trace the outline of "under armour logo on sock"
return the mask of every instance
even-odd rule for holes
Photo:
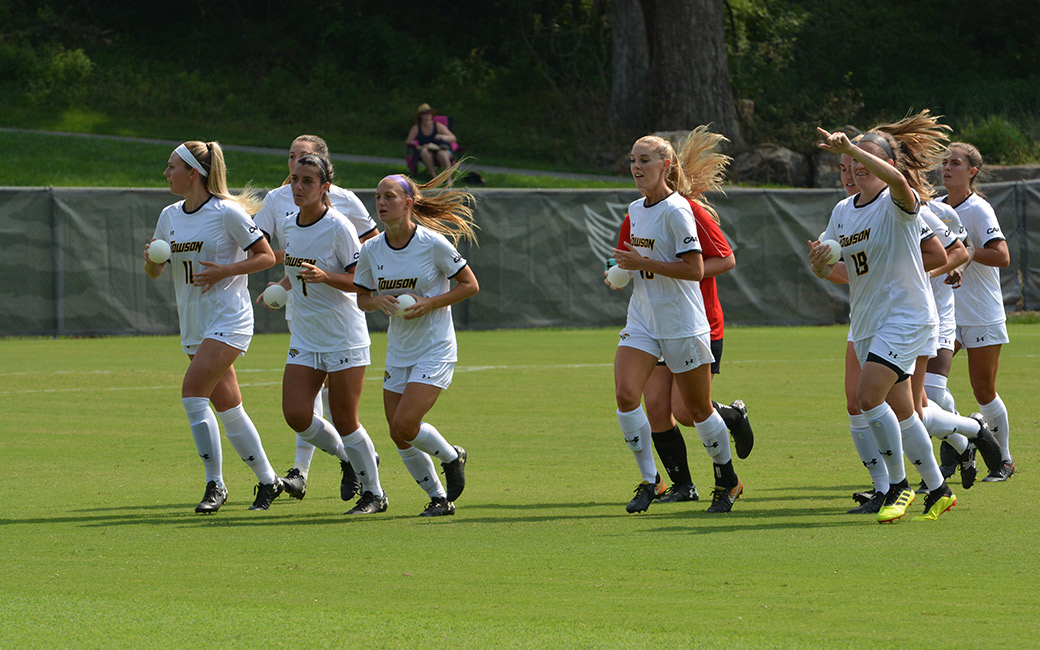
[[[882,451],[879,450],[882,455],[890,457],[894,454],[892,450],[888,450]]]
[[[246,462],[247,462],[251,463],[255,461],[255,457],[251,455],[247,458],[242,459]]]
[[[863,461],[863,465],[868,468],[873,465],[877,465],[879,461],[875,458],[876,459],[872,459],[869,461]]]
[[[912,462],[914,463],[913,464],[918,466],[922,464],[923,462],[923,460],[916,460]]]
[[[205,460],[209,460],[211,455],[203,453],[205,454],[200,454],[201,458]]]

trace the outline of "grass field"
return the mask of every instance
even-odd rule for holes
[[[198,516],[191,511],[203,492],[203,475],[178,397],[185,362],[175,338],[0,339],[0,467],[5,478],[0,509],[0,648],[300,648],[331,647],[543,648],[898,648],[1037,647],[1040,507],[1037,494],[1039,324],[1014,324],[1002,356],[999,390],[1010,411],[1017,473],[1010,482],[956,490],[960,505],[934,523],[903,521],[880,527],[868,517],[846,515],[852,492],[869,484],[848,437],[841,378],[846,328],[728,328],[723,372],[714,386],[719,401],[746,400],[758,439],[752,456],[736,465],[747,489],[730,515],[705,514],[706,502],[655,506],[641,516],[624,513],[639,474],[617,428],[611,387],[615,329],[460,332],[460,361],[453,384],[427,419],[469,452],[468,483],[455,517],[419,520],[426,496],[410,479],[385,432],[379,386],[386,337],[376,334],[361,415],[383,458],[382,481],[391,501],[387,514],[347,519],[338,496],[339,464],[318,452],[303,502],[280,497],[268,512],[248,512],[255,478],[225,442],[225,475],[231,499],[216,516]],[[280,384],[287,336],[256,336],[248,355],[236,364],[247,407],[279,472],[291,466],[295,443],[280,414]],[[710,465],[689,429],[691,467],[702,496],[711,491]],[[964,355],[957,355],[950,385],[963,410],[973,410]]]

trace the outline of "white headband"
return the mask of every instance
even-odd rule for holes
[[[199,162],[187,148],[183,143],[175,149],[175,153],[186,163],[191,167],[195,169],[204,177],[208,177],[208,173]]]

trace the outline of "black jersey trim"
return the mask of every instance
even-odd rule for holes
[[[310,224],[305,225],[300,223],[300,218],[302,215],[302,211],[296,213],[295,222],[296,226],[302,228],[312,227],[320,222],[327,215],[330,207],[326,206],[324,211],[320,217],[316,220]]]
[[[459,273],[468,266],[468,261],[454,273],[452,275],[448,276],[448,279],[453,279]]]
[[[387,246],[392,250],[397,251],[404,250],[414,239],[418,231],[418,226],[412,231],[412,232],[409,238],[405,243],[405,244],[398,248],[395,247],[390,244],[388,237],[384,237],[384,240]]]
[[[348,273],[357,266],[358,262],[356,261],[351,264],[347,266],[344,268],[344,272],[348,272]]]
[[[182,211],[187,215],[196,214],[200,210],[212,199],[214,195],[210,194],[207,199],[194,210],[189,211],[182,206]]]
[[[261,229],[261,236],[259,237],[243,249],[244,251],[248,251],[260,241],[266,238],[265,234]]]
[[[658,201],[652,204],[648,204],[646,199],[644,197],[643,206],[645,208],[651,208],[661,203],[666,200],[671,196],[676,193],[674,189],[670,193]]]
[[[360,284],[355,281],[355,283],[354,281],[355,286],[370,292],[375,292],[375,289],[370,288]]]

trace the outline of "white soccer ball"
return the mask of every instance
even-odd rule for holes
[[[829,249],[830,253],[827,263],[832,265],[840,261],[841,255],[841,246],[836,240],[828,239],[821,242],[821,247],[826,247]]]
[[[170,259],[171,253],[171,247],[169,243],[161,239],[157,239],[149,243],[148,250],[148,258],[154,263],[161,264]]]
[[[273,309],[279,309],[285,306],[288,297],[288,293],[286,289],[279,284],[272,284],[266,288],[263,294],[263,300],[266,305]]]
[[[607,271],[607,281],[612,287],[620,289],[626,286],[630,281],[632,277],[630,272],[617,266],[612,266]]]
[[[398,306],[395,315],[398,317],[403,317],[406,309],[412,306],[416,303],[416,299],[411,294],[402,294],[397,296]]]

